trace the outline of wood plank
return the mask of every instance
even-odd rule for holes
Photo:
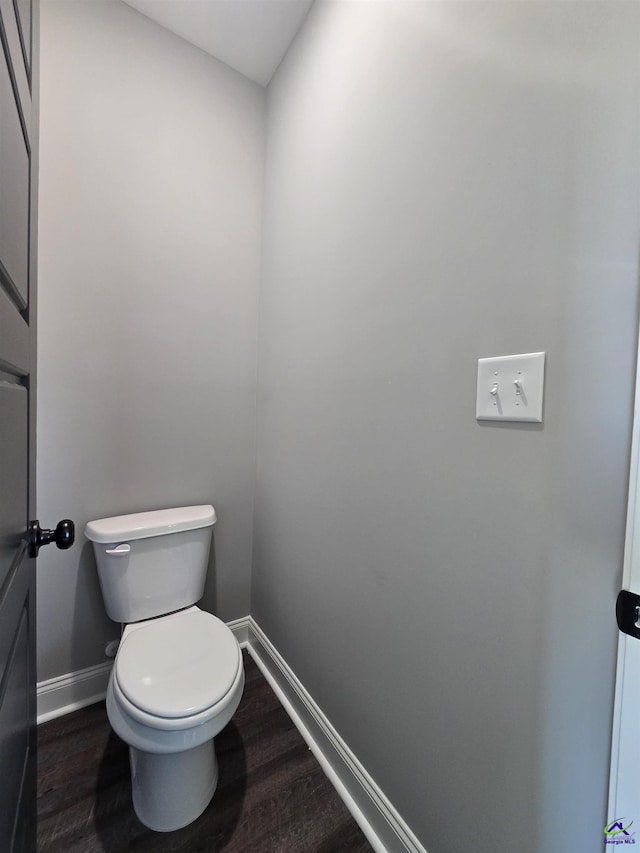
[[[218,788],[208,809],[197,821],[181,830],[167,834],[153,832],[140,824],[132,810],[128,749],[110,730],[103,703],[41,725],[39,731],[38,852],[95,853],[106,850],[132,850],[159,853],[204,850],[232,853],[337,853],[341,851],[369,853],[372,849],[252,659],[244,652],[246,683],[243,699],[232,721],[215,740],[220,772]]]

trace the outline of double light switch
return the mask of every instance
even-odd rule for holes
[[[545,352],[534,353],[478,359],[476,415],[477,420],[494,420],[542,423]]]

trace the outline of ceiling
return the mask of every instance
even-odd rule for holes
[[[267,85],[304,20],[313,0],[123,0],[131,7],[263,86]]]

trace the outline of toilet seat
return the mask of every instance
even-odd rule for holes
[[[237,685],[243,674],[241,653],[234,635],[220,619],[194,608],[139,624],[127,626],[115,662],[113,674],[113,688],[116,699],[132,718],[153,728],[170,730],[183,729],[202,724],[221,712],[230,696],[235,695]]]

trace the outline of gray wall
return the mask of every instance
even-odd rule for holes
[[[252,614],[431,853],[496,850],[585,853],[601,850],[606,800],[616,638],[614,603],[621,572],[637,321],[638,253],[640,6],[636,3],[389,2],[363,3],[318,2],[268,90],[263,285],[260,316],[258,456]],[[479,357],[541,350],[548,353],[544,426],[478,424],[475,420],[476,361]]]
[[[66,515],[76,520],[79,541],[70,553],[42,550],[38,565],[38,635],[40,680],[104,661],[104,643],[119,633],[103,612],[92,556],[82,534],[86,520],[107,515],[190,503],[213,502],[219,516],[205,603],[226,619],[247,615],[249,607],[255,442],[256,350],[264,128],[264,90],[119,2],[45,2],[42,8],[38,486],[39,518],[47,527]]]

